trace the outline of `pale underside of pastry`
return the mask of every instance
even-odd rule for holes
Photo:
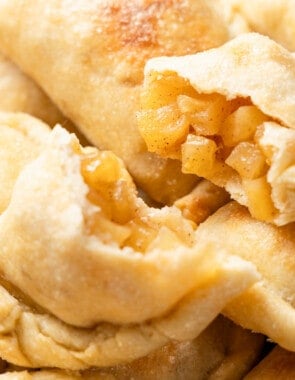
[[[0,356],[14,364],[34,367],[49,366],[72,369],[113,365],[143,356],[173,339],[181,341],[195,338],[210,323],[229,301],[247,289],[259,278],[255,267],[237,257],[211,250],[210,246],[197,244],[192,226],[175,207],[159,209],[148,208],[136,194],[135,186],[120,160],[111,152],[100,152],[93,148],[81,148],[76,138],[59,127],[54,129],[40,156],[25,167],[17,179],[9,205],[0,218],[0,266],[3,277],[1,281],[2,323],[0,338]]]
[[[295,378],[295,353],[293,352],[287,351],[278,346],[277,346],[248,374],[245,378],[245,380],[276,380],[280,379],[285,380],[291,380]]]
[[[49,135],[50,129],[47,125],[36,119],[28,115],[21,113],[8,113],[0,112],[0,159],[1,163],[0,168],[0,214],[5,210],[10,200],[11,195],[16,179],[23,168],[26,164],[36,158],[42,150],[42,147]]]
[[[141,96],[142,109],[138,116],[139,127],[150,151],[156,152],[164,157],[172,157],[182,161],[182,171],[206,178],[219,186],[225,187],[234,199],[247,206],[254,217],[280,225],[295,221],[294,182],[295,146],[295,60],[291,53],[267,37],[254,33],[249,33],[237,37],[223,46],[193,55],[181,57],[163,57],[151,59],[146,65],[145,80]]]
[[[123,158],[135,180],[150,196],[158,201],[170,204],[193,188],[195,181],[194,177],[182,174],[179,162],[162,158],[146,151],[146,146],[137,129],[135,113],[139,105],[139,88],[143,78],[143,68],[147,58],[163,55],[179,55],[197,52],[220,45],[233,36],[227,24],[229,20],[219,14],[214,6],[210,5],[204,0],[172,0],[157,1],[143,0],[135,2],[130,0],[118,1],[109,0],[105,1],[97,0],[78,1],[72,4],[68,1],[20,1],[2,0],[0,6],[0,44],[4,52],[38,83],[58,106],[80,129],[92,143],[102,149],[110,149]],[[238,29],[245,30],[242,24]]]
[[[136,360],[128,364],[102,369],[94,369],[86,371],[67,372],[59,370],[25,371],[19,368],[17,373],[13,367],[8,366],[5,371],[0,377],[1,380],[14,378],[18,380],[25,379],[74,379],[101,380],[99,379],[136,380],[164,379],[169,380],[228,380],[239,380],[255,365],[261,353],[264,337],[258,334],[254,334],[235,325],[219,315],[195,340],[178,343],[173,342],[153,352],[147,356]]]
[[[229,303],[226,307],[224,313],[237,323],[254,331],[261,332],[288,350],[295,351],[295,283],[294,279],[295,263],[295,223],[280,227],[259,221],[251,217],[246,208],[235,202],[232,202],[221,208],[197,228],[197,238],[199,242],[208,241],[217,249],[223,249],[236,252],[240,257],[253,263],[262,276],[262,280],[253,285],[250,289]]]
[[[251,0],[247,1],[239,0],[224,0],[228,3],[231,3],[233,7],[233,12],[239,12],[247,21],[252,30],[268,36],[275,40],[291,51],[295,51],[295,4],[294,0]]]
[[[231,379],[231,380],[240,379],[252,367],[260,353],[264,341],[263,337],[233,325],[219,317],[197,338],[192,341],[177,343],[171,343],[145,357],[126,365],[122,365],[103,370],[93,370],[76,373],[52,371],[30,372],[30,379],[52,379],[54,374],[59,379],[77,379],[81,378],[90,380],[107,379],[111,379],[126,380],[131,378],[135,380],[148,380],[154,378],[159,378],[167,380],[188,379],[198,380]],[[23,372],[17,376],[23,376]]]

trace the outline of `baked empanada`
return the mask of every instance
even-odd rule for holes
[[[215,317],[229,301],[257,281],[258,275],[253,265],[236,257],[213,250],[206,244],[200,245],[196,242],[193,228],[176,207],[157,209],[147,207],[141,199],[137,197],[135,187],[123,164],[113,153],[92,148],[81,148],[76,138],[58,126],[53,131],[39,157],[24,168],[17,179],[9,205],[0,218],[0,268],[3,275],[0,301],[0,355],[6,360],[19,365],[38,367],[51,366],[72,369],[79,369],[94,366],[109,366],[143,356],[173,339],[181,341],[195,338]]]
[[[0,214],[5,210],[9,202],[15,181],[23,167],[29,162],[38,156],[42,149],[43,144],[49,136],[50,128],[39,120],[22,113],[6,113],[0,112],[0,159],[1,163],[0,168]]]
[[[245,377],[245,380],[293,380],[295,377],[295,353],[293,352],[287,351],[277,346]]]
[[[247,206],[254,217],[280,225],[295,221],[294,170],[295,154],[295,60],[291,53],[267,37],[252,32],[240,36],[218,48],[187,56],[154,58],[148,62],[145,71],[145,81],[141,95],[142,109],[138,116],[139,127],[149,149],[163,156],[178,159],[182,162],[182,171],[206,178],[219,186],[225,187],[234,199]]]
[[[197,242],[209,241],[216,250],[224,249],[230,252],[236,252],[240,257],[253,263],[262,276],[262,280],[256,283],[248,290],[227,305],[224,311],[225,315],[244,327],[263,333],[286,349],[295,351],[295,280],[294,276],[295,268],[295,223],[279,227],[264,222],[258,221],[251,217],[246,208],[235,202],[232,202],[221,208],[197,228]]]
[[[106,379],[127,380],[149,380],[153,379],[178,380],[229,380],[240,380],[256,363],[263,347],[264,339],[262,335],[252,333],[240,327],[219,315],[195,340],[178,343],[172,342],[144,357],[127,364],[109,368],[70,372],[51,370],[27,371],[15,372],[15,368],[8,366],[5,373],[0,378],[11,378],[13,373],[16,379],[27,379],[39,379],[78,379],[93,380]]]
[[[146,150],[146,146],[137,129],[135,113],[139,105],[139,88],[143,78],[143,67],[149,57],[164,55],[178,55],[192,53],[220,45],[229,39],[232,34],[226,21],[215,9],[204,0],[166,0],[162,1],[150,0],[135,1],[131,0],[86,0],[78,2],[33,0],[21,1],[6,0],[0,3],[0,44],[3,51],[40,85],[61,109],[81,130],[91,142],[102,149],[110,149],[123,158],[135,180],[152,198],[168,205],[191,190],[195,184],[193,176],[182,174],[179,162],[160,158]]]
[[[231,3],[233,7],[233,12],[239,12],[247,21],[251,29],[262,34],[267,35],[281,44],[291,51],[295,51],[295,4],[294,0],[251,0],[247,1],[241,0],[224,0],[227,4]]]

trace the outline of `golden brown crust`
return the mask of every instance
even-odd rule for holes
[[[216,9],[202,0],[169,0],[159,1],[143,0],[135,2],[129,0],[119,1],[87,1],[72,4],[68,2],[52,1],[44,6],[44,1],[29,2],[9,1],[1,3],[0,41],[4,51],[45,90],[65,114],[76,123],[90,141],[103,149],[110,149],[123,158],[136,181],[151,197],[163,203],[170,204],[176,199],[190,191],[195,183],[193,177],[182,175],[179,163],[160,158],[153,154],[146,152],[146,147],[137,129],[135,114],[139,107],[139,86],[143,77],[143,67],[146,60],[152,56],[194,53],[221,44],[230,38],[226,22]]]

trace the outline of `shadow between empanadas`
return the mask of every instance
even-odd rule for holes
[[[295,220],[294,172],[295,156],[295,119],[294,115],[295,103],[295,60],[291,53],[270,39],[255,33],[248,33],[240,36],[218,48],[192,55],[181,57],[165,57],[152,59],[147,63],[145,71],[145,81],[141,95],[142,109],[138,116],[139,127],[150,151],[180,160],[184,173],[193,173],[227,189],[232,198],[247,206],[254,217],[280,225],[286,224]]]
[[[137,197],[135,187],[123,164],[113,153],[92,148],[82,148],[75,137],[59,127],[54,129],[39,157],[26,166],[17,179],[9,205],[0,218],[0,267],[3,278],[1,292],[2,336],[0,333],[0,353],[3,358],[16,364],[27,366],[54,366],[62,368],[79,369],[94,366],[109,366],[143,356],[173,339],[181,341],[195,338],[215,317],[229,301],[253,284],[258,278],[255,267],[235,256],[224,255],[222,250],[212,250],[209,244],[198,245],[195,239],[194,230],[189,221],[184,219],[177,208],[154,209],[147,207],[141,199]],[[11,283],[15,289],[11,293],[7,283]]]

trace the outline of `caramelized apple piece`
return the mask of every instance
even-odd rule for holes
[[[271,187],[267,181],[266,176],[255,179],[247,179],[243,180],[243,186],[247,196],[248,200],[248,207],[250,212],[252,216],[259,220],[268,221],[272,221],[277,212],[277,211],[274,207],[273,202],[271,198]]]
[[[235,112],[234,112],[229,115],[225,120],[221,128],[220,133],[224,143],[227,146],[234,146],[240,142],[245,141],[252,139],[258,126],[265,121],[270,119],[255,106],[253,105],[240,106]]]
[[[267,166],[265,161],[265,157],[257,145],[249,142],[241,142],[235,147],[225,162],[230,166],[237,171],[242,178],[250,179],[254,179],[263,176],[267,170]]]

